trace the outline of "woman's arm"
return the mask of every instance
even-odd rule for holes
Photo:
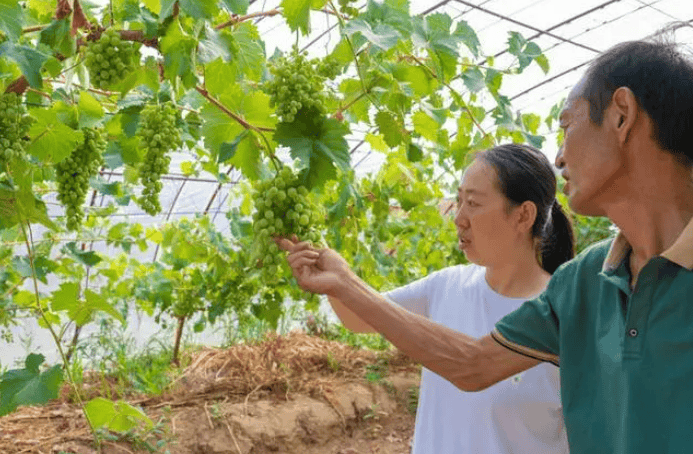
[[[344,326],[345,327],[350,330],[359,333],[376,333],[377,331],[346,306],[337,298],[333,296],[328,296],[328,299],[334,311],[337,315]]]

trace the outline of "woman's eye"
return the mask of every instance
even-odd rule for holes
[[[474,201],[472,200],[468,200],[467,203],[468,206],[473,207],[478,206],[478,204]]]

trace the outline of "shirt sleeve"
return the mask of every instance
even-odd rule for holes
[[[561,293],[561,276],[554,274],[546,290],[539,296],[522,304],[519,308],[507,315],[497,322],[491,334],[496,341],[505,347],[518,353],[537,359],[559,365],[559,320],[553,304]]]
[[[433,274],[405,285],[384,293],[385,297],[395,304],[409,311],[424,317],[429,318],[430,311],[431,291],[431,279]]]

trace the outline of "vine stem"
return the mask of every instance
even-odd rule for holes
[[[28,27],[22,29],[21,33],[23,34],[41,31],[49,26],[51,24],[39,24],[41,25],[36,25]]]
[[[196,86],[195,89],[207,100],[218,108],[223,112],[233,119],[246,129],[251,130],[257,132],[273,132],[275,129],[270,128],[254,126],[238,115],[232,112],[211,95],[209,93],[205,88],[200,86]]]
[[[242,16],[235,15],[229,20],[225,22],[214,27],[217,30],[219,30],[236,24],[242,22],[255,18],[264,17],[269,17],[281,14],[281,11],[277,9],[272,10],[252,13]]]
[[[461,101],[462,101],[462,96],[447,82],[438,78],[437,74],[429,67],[417,57],[413,55],[409,55],[409,57],[430,73],[432,77],[439,81],[455,95]],[[466,103],[463,102],[459,102],[460,106],[465,110],[470,118],[474,124],[481,132],[485,137],[491,137],[495,146],[496,142],[495,137],[485,131],[484,129],[478,122],[469,108]]]
[[[357,102],[364,97],[368,96],[369,92],[370,94],[370,88],[368,91],[364,92],[361,93],[352,100],[342,107],[339,108],[333,115],[333,117],[337,117],[341,116],[342,113],[347,110],[351,107]]]
[[[37,309],[52,337],[61,357],[67,378],[74,391],[77,400],[97,444],[99,444],[99,438],[95,428],[86,410],[83,398],[77,386],[69,366],[66,355],[62,347],[61,341],[41,305],[40,297],[34,259],[34,251],[32,247],[33,241],[33,236],[29,222],[25,227],[24,221],[20,222],[28,253],[32,275]]]
[[[362,70],[358,61],[358,57],[350,37],[343,35],[349,47],[354,59],[354,63],[356,67],[357,73],[362,86],[363,91],[369,99],[376,109],[380,110],[379,104],[372,99],[370,95],[370,91],[367,87],[362,73]],[[340,25],[340,29],[343,29],[345,26],[345,22],[342,16],[338,12],[332,1],[327,2],[337,18]]]

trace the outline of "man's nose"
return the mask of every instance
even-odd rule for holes
[[[565,163],[563,156],[563,147],[562,145],[559,149],[555,159],[555,164],[557,168],[561,169],[564,167]]]

